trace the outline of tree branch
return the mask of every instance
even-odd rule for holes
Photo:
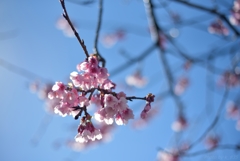
[[[70,26],[72,30],[74,33],[74,34],[78,40],[87,58],[89,57],[89,56],[88,52],[84,43],[84,40],[81,39],[78,33],[72,23],[69,17],[66,9],[64,0],[60,0],[61,5],[63,9],[63,16],[66,20]]]
[[[98,50],[98,42],[100,30],[102,21],[103,4],[103,0],[99,0],[99,6],[98,21],[95,35],[94,48],[94,53],[96,53],[99,57],[99,61],[103,62],[102,63],[102,66],[105,67],[106,61],[101,55]]]

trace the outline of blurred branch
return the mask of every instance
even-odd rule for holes
[[[0,59],[0,66],[1,66],[9,71],[10,71],[21,76],[31,80],[34,79],[38,78],[47,82],[51,82],[51,81],[47,79],[32,72],[28,70],[13,64],[1,58]]]
[[[99,7],[98,20],[95,36],[94,47],[94,51],[99,57],[99,61],[103,62],[102,63],[102,66],[105,67],[106,61],[101,55],[98,50],[98,42],[100,30],[102,21],[103,4],[103,0],[99,0]]]
[[[37,146],[39,142],[46,132],[48,127],[50,124],[53,118],[53,115],[46,114],[43,119],[42,119],[40,124],[37,130],[31,139],[31,143],[35,146]]]
[[[64,0],[60,0],[61,5],[63,9],[63,16],[67,21],[75,35],[79,42],[87,58],[89,57],[89,56],[88,52],[84,43],[84,40],[81,39],[78,33],[74,27],[69,17],[66,9]]]
[[[160,56],[161,62],[163,66],[166,76],[170,92],[179,110],[179,114],[181,114],[183,111],[183,105],[179,97],[174,93],[173,84],[173,77],[171,72],[170,67],[167,60],[164,49],[159,45],[161,40],[159,35],[163,32],[159,25],[158,25],[156,20],[156,16],[153,9],[154,7],[152,1],[153,0],[144,0],[145,9],[147,13],[149,24],[150,27],[152,27],[152,37],[155,42],[157,45],[160,51]]]
[[[206,136],[210,131],[210,130],[214,128],[214,127],[217,123],[220,117],[221,112],[224,106],[227,99],[227,98],[229,91],[228,87],[227,86],[222,97],[221,103],[220,104],[216,115],[213,121],[212,122],[201,136],[194,142],[189,146],[189,150],[190,149],[193,147],[206,137]]]
[[[200,10],[205,11],[212,14],[217,15],[219,17],[228,24],[228,25],[233,31],[237,36],[240,36],[240,34],[238,30],[232,25],[228,19],[225,14],[219,12],[215,9],[212,9],[202,6],[192,3],[188,2],[190,1],[180,0],[170,0],[172,1],[183,4],[190,7],[195,8]]]
[[[224,145],[218,145],[217,147],[210,149],[198,150],[200,151],[189,153],[184,153],[180,156],[185,157],[191,157],[200,155],[212,152],[218,150],[222,150],[229,149],[236,150],[240,151],[240,145],[233,145],[228,144]]]
[[[12,30],[10,31],[0,32],[0,41],[12,38],[17,36],[18,35],[18,31],[16,30]]]
[[[131,66],[135,64],[134,63],[138,62],[142,60],[146,57],[149,56],[156,47],[156,44],[155,43],[151,45],[144,51],[138,56],[124,63],[110,72],[110,76],[113,76],[120,73],[121,72]]]

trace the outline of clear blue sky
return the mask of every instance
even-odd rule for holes
[[[112,140],[81,152],[74,152],[64,143],[68,140],[73,139],[77,132],[78,121],[74,120],[71,116],[65,117],[47,115],[44,109],[44,102],[29,91],[28,84],[38,79],[46,83],[50,81],[58,81],[67,82],[70,73],[75,70],[76,65],[84,60],[84,54],[76,39],[64,36],[63,32],[57,29],[55,24],[62,12],[62,8],[57,0],[30,1],[26,0],[0,0],[0,33],[9,33],[9,38],[0,40],[0,58],[34,73],[40,77],[27,78],[15,73],[4,67],[0,67],[1,78],[0,83],[0,100],[1,104],[0,121],[0,161],[39,161],[98,160],[111,161],[130,160],[143,161],[156,160],[157,148],[172,148],[175,144],[175,135],[171,128],[171,124],[175,120],[176,108],[171,98],[164,99],[159,106],[160,112],[146,127],[140,130],[133,129],[130,121],[129,125],[117,127],[112,135]],[[111,48],[105,48],[100,41],[99,50],[107,61],[107,67],[110,72],[127,60],[118,52],[123,49],[127,51],[131,57],[135,57],[148,48],[152,43],[148,30],[148,23],[143,2],[139,0],[121,0],[109,1],[105,0],[103,14],[103,25],[100,34],[100,39],[104,34],[112,33],[116,30],[121,29],[127,31],[126,37]],[[216,87],[216,92],[211,92],[214,99],[212,109],[205,111],[206,89],[206,71],[200,64],[192,68],[187,75],[190,79],[190,87],[181,98],[184,102],[186,115],[189,121],[189,127],[184,133],[177,135],[192,142],[199,137],[211,122],[220,103],[223,88]],[[167,84],[161,64],[159,60],[158,51],[154,50],[142,63],[133,65],[112,78],[119,86],[118,90],[123,90],[129,95],[144,96],[150,92],[157,94],[167,89]],[[179,28],[180,34],[176,41],[181,45],[183,50],[195,57],[199,57],[211,47],[224,46],[227,42],[217,36],[210,36],[207,32],[207,25],[216,18],[210,15],[190,9],[178,4],[171,5],[173,11],[180,13],[184,19],[202,18],[206,19],[199,25]],[[92,53],[98,9],[97,2],[85,7],[66,2],[70,17],[76,25],[80,35],[84,40],[89,52]],[[220,120],[220,124],[213,130],[223,138],[222,143],[236,144],[240,142],[239,131],[235,131],[235,121],[225,120],[225,107]],[[140,65],[143,69],[143,73],[149,80],[149,84],[143,89],[131,88],[124,88],[125,77],[135,71]],[[185,62],[174,56],[168,56],[171,68],[174,72],[176,79],[184,73],[178,68]],[[164,27],[173,26],[165,10],[159,10],[157,14],[159,20]],[[128,105],[134,110],[135,117],[139,119],[139,115],[145,103],[138,100]],[[233,156],[240,159],[240,154],[233,151],[221,151],[213,153],[213,157]],[[215,61],[215,64],[222,69],[228,69],[231,61],[226,61],[227,57]],[[33,145],[31,141],[37,135],[42,136],[37,145]],[[184,160],[203,160],[202,156],[190,158],[184,158]],[[201,4],[211,7],[212,5],[209,0],[203,0]],[[200,143],[195,150],[204,149],[204,144]],[[174,53],[171,49],[171,45],[167,44],[168,53]],[[214,75],[213,80],[217,81],[220,75]],[[230,94],[229,99],[235,99],[235,94]],[[42,123],[46,129],[39,130]],[[60,144],[60,148],[54,148],[56,143]],[[49,124],[43,122],[47,116]],[[227,6],[221,10],[225,12]]]

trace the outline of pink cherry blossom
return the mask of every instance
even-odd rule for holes
[[[231,101],[231,103],[230,101],[227,105],[227,117],[234,119],[239,119],[240,117],[240,109],[235,103]]]
[[[62,30],[65,35],[66,36],[70,37],[74,37],[74,33],[71,28],[67,21],[66,22],[65,18],[62,17],[58,19],[56,25],[56,27],[60,30]]]
[[[176,85],[175,86],[174,90],[175,94],[180,95],[184,92],[189,85],[189,79],[187,77],[183,77],[178,80]]]
[[[141,111],[141,115],[140,115],[142,119],[146,119],[148,112],[151,108],[151,107],[150,103],[147,103],[144,108],[142,112]]]
[[[220,79],[220,85],[226,85],[230,87],[235,87],[239,85],[240,83],[239,75],[238,75],[235,73],[231,71],[227,71],[223,73],[221,78]]]
[[[116,97],[111,94],[106,94],[104,97],[104,101],[105,107],[113,107],[117,104],[118,100]]]
[[[219,34],[224,35],[228,35],[229,33],[228,29],[224,26],[222,21],[221,20],[217,20],[213,22],[212,22],[209,27],[208,30],[210,33]]]
[[[94,141],[95,139],[99,140],[103,138],[102,137],[100,130],[96,129],[91,122],[84,122],[79,126],[78,130],[78,134],[75,137],[76,142],[85,143],[83,142],[88,142],[89,140]]]
[[[71,79],[75,87],[81,87],[84,81],[84,80],[83,76],[79,74],[76,72],[72,72],[70,75],[70,79]]]
[[[101,41],[105,47],[109,48],[113,46],[118,42],[124,39],[126,35],[125,31],[121,29],[120,29],[115,32],[106,34],[102,37],[102,41]]]
[[[55,97],[59,98],[63,97],[65,88],[65,85],[61,82],[57,82],[53,85],[52,89],[53,93],[54,91]]]
[[[101,122],[105,121],[104,122],[109,125],[112,124],[114,119],[113,120],[115,113],[116,115],[116,111],[115,111],[110,107],[106,108],[102,108],[95,113],[94,116],[94,117],[97,121]]]
[[[157,161],[179,161],[179,157],[177,153],[178,152],[176,152],[172,150],[171,149],[170,153],[165,152],[163,151],[159,151],[157,155]]]
[[[185,130],[188,124],[186,118],[182,115],[180,115],[176,121],[172,124],[172,129],[177,132],[184,130]]]
[[[115,88],[116,85],[111,81],[108,79],[107,79],[102,83],[101,88],[106,90],[110,90],[110,91]]]
[[[210,149],[213,149],[217,147],[220,141],[220,137],[216,135],[211,135],[207,137],[205,141],[206,146]]]
[[[233,7],[231,13],[232,11],[232,15],[230,17],[230,22],[234,25],[240,25],[240,0],[235,0],[234,3]]]
[[[128,108],[121,113],[120,112],[118,113],[117,114],[115,118],[116,123],[119,125],[126,125],[127,124],[129,119],[133,119],[134,118],[133,111],[130,109]]]
[[[126,83],[131,86],[136,86],[134,87],[140,88],[144,87],[147,83],[147,81],[148,83],[147,78],[143,77],[140,70],[137,70],[136,72],[131,75],[127,77],[126,78]]]
[[[120,97],[114,107],[115,107],[115,109],[119,111],[123,111],[127,109],[128,108],[127,101],[125,97]]]

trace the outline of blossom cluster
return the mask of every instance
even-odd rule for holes
[[[76,141],[81,143],[88,142],[89,140],[93,141],[96,139],[102,139],[101,131],[95,128],[91,121],[92,117],[88,112],[88,108],[91,104],[95,104],[99,107],[97,111],[94,115],[94,117],[97,121],[104,122],[107,124],[112,124],[115,119],[116,124],[121,125],[127,124],[129,120],[134,118],[133,111],[128,107],[127,102],[129,98],[129,100],[136,99],[142,99],[148,102],[153,102],[154,95],[150,95],[146,97],[142,98],[132,97],[127,97],[125,93],[121,92],[117,93],[112,91],[116,85],[108,78],[109,74],[107,69],[99,66],[99,63],[97,55],[91,55],[83,62],[77,65],[78,72],[75,71],[70,74],[70,78],[72,82],[66,85],[61,82],[57,82],[53,85],[52,90],[47,96],[51,99],[58,99],[58,104],[54,108],[54,112],[62,116],[72,115],[77,120],[82,114],[86,115],[82,117],[81,122],[78,129],[78,133],[75,138]]]
[[[81,121],[81,123],[78,128],[78,133],[75,137],[75,139],[76,141],[81,143],[88,142],[88,140],[90,140],[94,141],[95,139],[100,140],[102,137],[102,135],[99,129],[96,129],[93,125],[91,121],[91,116],[89,115],[86,116],[88,117],[83,117]]]

